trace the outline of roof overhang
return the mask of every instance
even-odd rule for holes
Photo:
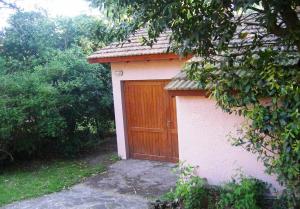
[[[208,91],[204,90],[200,90],[200,89],[198,90],[167,90],[168,94],[171,96],[200,96],[208,98],[209,96],[209,95]]]
[[[198,83],[199,82],[194,81],[189,79],[185,71],[182,71],[179,73],[174,77],[172,79],[164,88],[168,93],[169,95],[174,96],[196,96],[209,97],[210,93],[206,90],[200,87]]]
[[[151,54],[141,55],[127,56],[109,57],[88,57],[88,59],[89,63],[93,64],[94,63],[109,63],[124,62],[143,61],[162,60],[172,60],[174,59],[187,60],[191,58],[191,56],[185,57],[183,58],[178,55],[174,53],[165,53],[163,54]]]

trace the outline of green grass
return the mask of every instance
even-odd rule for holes
[[[0,175],[0,206],[19,200],[35,197],[54,192],[67,188],[79,182],[85,178],[94,174],[103,172],[105,169],[105,165],[98,165],[92,166],[85,163],[85,162],[72,160],[74,161],[63,161],[48,163],[47,165],[43,164],[40,164],[28,167],[15,167],[7,171]]]

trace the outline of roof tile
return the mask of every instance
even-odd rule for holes
[[[198,82],[189,80],[185,72],[186,71],[182,71],[174,77],[171,81],[172,82],[169,82],[165,88],[165,90],[197,90],[201,90],[201,89],[198,84]]]
[[[148,38],[148,32],[144,29],[142,29],[129,36],[129,38],[125,41],[121,43],[115,42],[95,52],[90,56],[87,59],[105,58],[117,57],[130,56],[143,55],[158,54],[162,54],[167,53],[168,49],[170,46],[170,31],[168,31],[162,34],[157,38],[157,42],[154,42],[152,46],[145,45],[142,41],[144,36],[144,38]]]

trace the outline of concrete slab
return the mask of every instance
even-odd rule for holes
[[[130,160],[120,161],[112,165],[107,173],[99,176],[93,177],[86,181],[85,184],[95,188],[99,188],[113,190],[121,194],[131,194],[138,195],[150,198],[159,196],[170,190],[170,188],[174,186],[176,182],[176,176],[172,170],[176,167],[175,164],[170,163],[156,162],[152,161]]]

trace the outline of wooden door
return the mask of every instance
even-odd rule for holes
[[[132,158],[141,159],[156,160],[174,162],[178,162],[178,143],[177,130],[176,107],[175,98],[170,97],[164,88],[168,81],[125,81],[124,86],[124,94],[126,114],[127,130],[127,135],[129,150],[129,156]]]

